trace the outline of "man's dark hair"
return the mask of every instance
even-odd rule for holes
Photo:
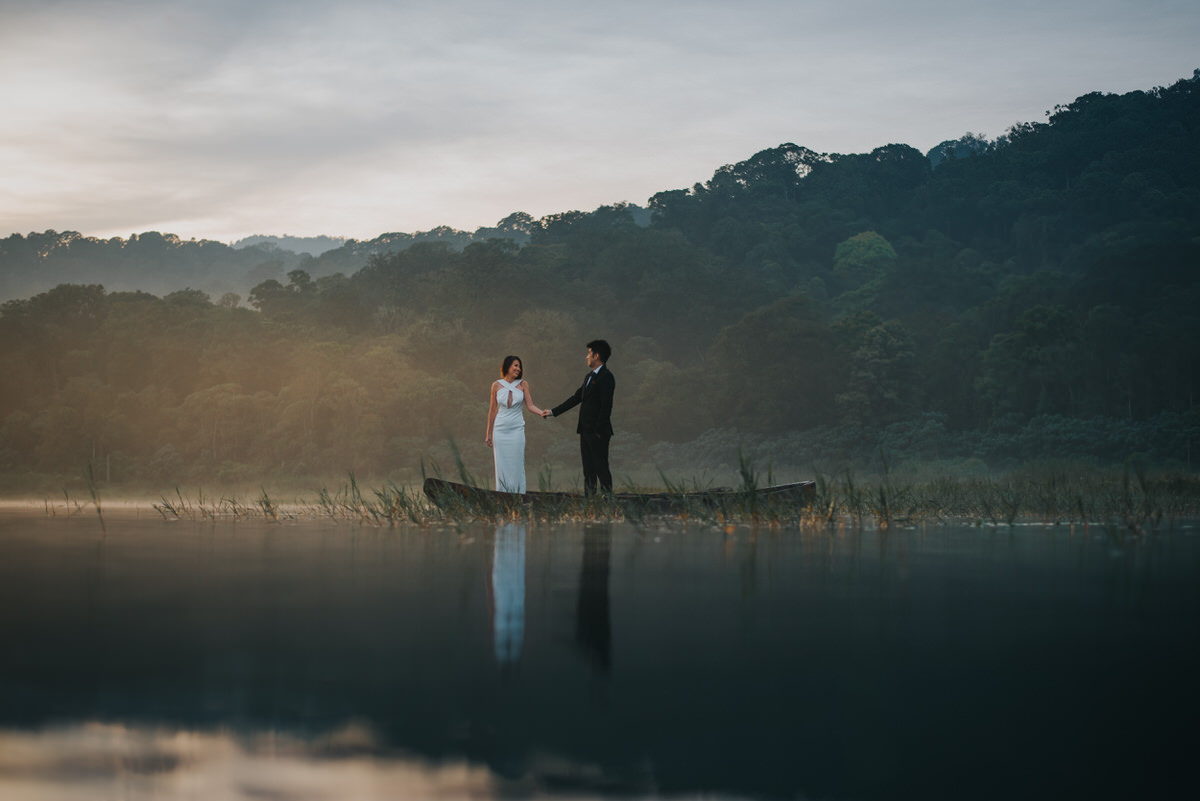
[[[612,351],[610,346],[604,339],[598,339],[587,343],[586,347],[598,355],[604,364],[609,360]]]

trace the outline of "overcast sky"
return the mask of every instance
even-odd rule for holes
[[[0,235],[55,229],[108,237],[150,231],[229,241],[253,234],[330,235],[370,239],[384,232],[489,226],[515,210],[543,215],[625,201],[644,205],[652,194],[708,180],[715,169],[787,141],[826,153],[860,153],[894,142],[924,150],[969,131],[995,138],[1016,122],[1044,120],[1046,110],[1091,91],[1120,93],[1172,84],[1200,67],[1200,4],[1193,0],[906,0],[793,0],[546,0],[0,0]]]

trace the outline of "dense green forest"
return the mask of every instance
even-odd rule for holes
[[[450,441],[482,479],[491,473],[483,438],[489,385],[506,353],[521,355],[538,405],[561,402],[582,378],[586,340],[607,337],[618,384],[612,461],[618,477],[651,484],[660,468],[672,479],[719,480],[737,467],[738,453],[786,474],[922,462],[980,471],[1037,459],[1071,458],[1118,464],[1129,458],[1194,470],[1200,427],[1200,70],[1171,86],[1121,95],[1092,93],[1048,112],[1046,122],[1018,124],[993,142],[969,133],[926,154],[896,143],[863,155],[820,154],[788,143],[719,169],[707,183],[657,194],[643,207],[619,205],[534,219],[519,212],[475,236],[349,242],[316,258],[260,248],[239,250],[153,234],[105,242],[51,232],[3,240],[0,269],[15,274],[53,262],[73,264],[72,282],[0,306],[0,468],[14,488],[30,481],[61,482],[88,470],[111,483],[160,487],[176,482],[306,481],[355,474],[411,481],[424,463],[451,464]],[[104,289],[101,266],[118,264],[131,275],[207,276],[229,261],[259,279],[244,296],[188,288],[162,294]],[[578,473],[573,422],[529,420],[529,470],[546,469],[555,485],[570,486]]]

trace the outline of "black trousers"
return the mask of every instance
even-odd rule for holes
[[[587,434],[580,436],[581,454],[584,477],[584,487],[586,496],[591,496],[596,493],[598,484],[601,491],[607,494],[612,495],[612,478],[609,466],[609,447],[610,437],[601,435]]]

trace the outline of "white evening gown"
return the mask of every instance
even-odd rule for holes
[[[526,492],[526,480],[524,464],[525,439],[524,394],[519,387],[520,382],[512,383],[499,378],[497,393],[498,412],[493,425],[493,449],[495,466],[496,490],[522,494]]]

